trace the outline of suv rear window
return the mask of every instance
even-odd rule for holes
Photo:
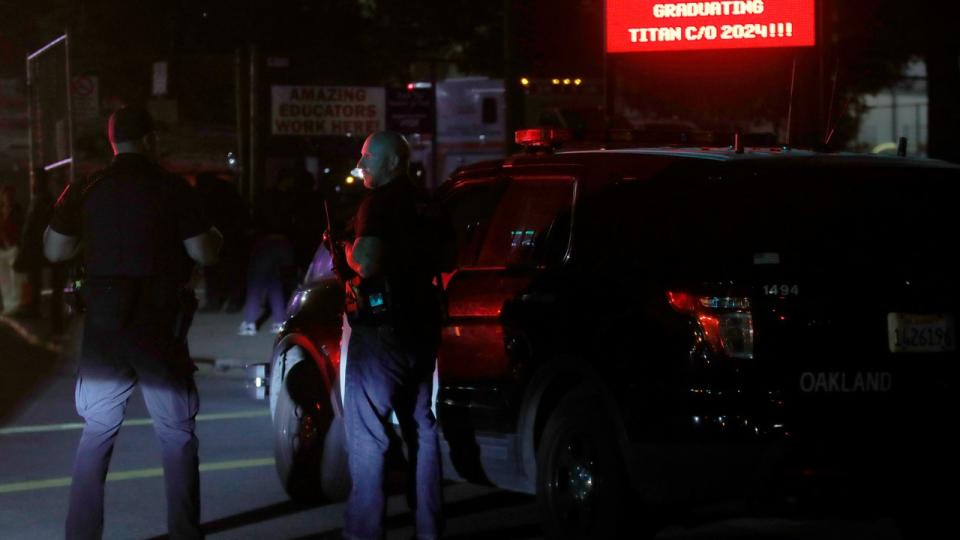
[[[957,199],[959,179],[955,171],[931,169],[847,167],[775,167],[753,169],[714,165],[716,172],[691,171],[615,187],[583,203],[577,218],[581,220],[574,253],[582,256],[625,259],[641,265],[662,266],[697,272],[709,269],[717,273],[752,264],[757,253],[777,253],[783,264],[827,269],[841,266],[892,269],[909,264],[942,265],[953,259],[956,226],[951,207]]]

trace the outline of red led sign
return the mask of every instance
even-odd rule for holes
[[[609,53],[786,47],[815,46],[815,0],[670,1],[644,0],[606,0],[606,48]]]

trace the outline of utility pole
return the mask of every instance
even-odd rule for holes
[[[519,84],[518,48],[516,41],[516,25],[515,2],[511,0],[504,0],[503,7],[504,33],[504,84],[506,109],[504,150],[507,155],[512,154],[515,146],[514,133],[522,124],[525,115],[523,94]]]
[[[610,89],[610,56],[607,50],[607,42],[606,44],[608,30],[607,25],[607,19],[606,15],[607,11],[606,1],[604,1],[603,10],[603,26],[602,33],[603,45],[601,49],[603,71],[602,75],[603,79],[603,106],[604,122],[603,126],[606,133],[611,127],[611,114],[612,104]]]
[[[248,140],[247,116],[245,112],[247,108],[245,97],[246,93],[244,71],[244,58],[245,46],[241,45],[236,48],[234,69],[235,83],[235,99],[237,150],[236,157],[239,169],[238,190],[245,200],[249,200],[247,194],[250,189],[250,168],[247,162],[248,152],[247,146]]]
[[[817,126],[817,133],[824,134],[828,128],[829,124],[829,119],[825,117],[824,96],[824,69],[826,44],[824,38],[826,33],[823,28],[824,12],[826,8],[824,0],[820,0],[815,4],[816,14],[816,35],[817,33],[816,46],[818,55],[817,96],[817,116],[819,123]]]
[[[260,138],[261,118],[259,91],[260,83],[259,79],[261,75],[259,66],[260,56],[257,44],[251,44],[249,51],[249,146],[248,157],[249,170],[248,175],[249,183],[247,196],[251,208],[255,207],[258,195],[262,185],[262,151]]]
[[[431,155],[430,176],[428,180],[431,185],[430,188],[436,188],[442,181],[439,177],[438,165],[439,161],[437,153],[438,151],[438,139],[437,82],[437,59],[430,59],[429,64],[430,88],[431,112]]]

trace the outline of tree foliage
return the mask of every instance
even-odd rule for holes
[[[923,60],[927,68],[928,114],[928,152],[930,156],[955,161],[960,161],[960,88],[960,36],[955,27],[960,17],[960,7],[957,3],[922,0],[907,2],[892,0],[832,0],[827,3],[828,13],[832,12],[835,35],[833,50],[837,62],[842,94],[855,100],[857,96],[891,86],[901,80],[904,66],[911,59]]]

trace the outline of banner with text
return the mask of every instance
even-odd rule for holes
[[[380,87],[313,86],[272,86],[272,97],[271,134],[276,135],[321,136],[364,136],[384,128],[385,108],[385,91]]]
[[[606,0],[606,48],[609,53],[786,47],[815,46],[815,0],[764,0],[680,2],[668,2],[652,0]]]

